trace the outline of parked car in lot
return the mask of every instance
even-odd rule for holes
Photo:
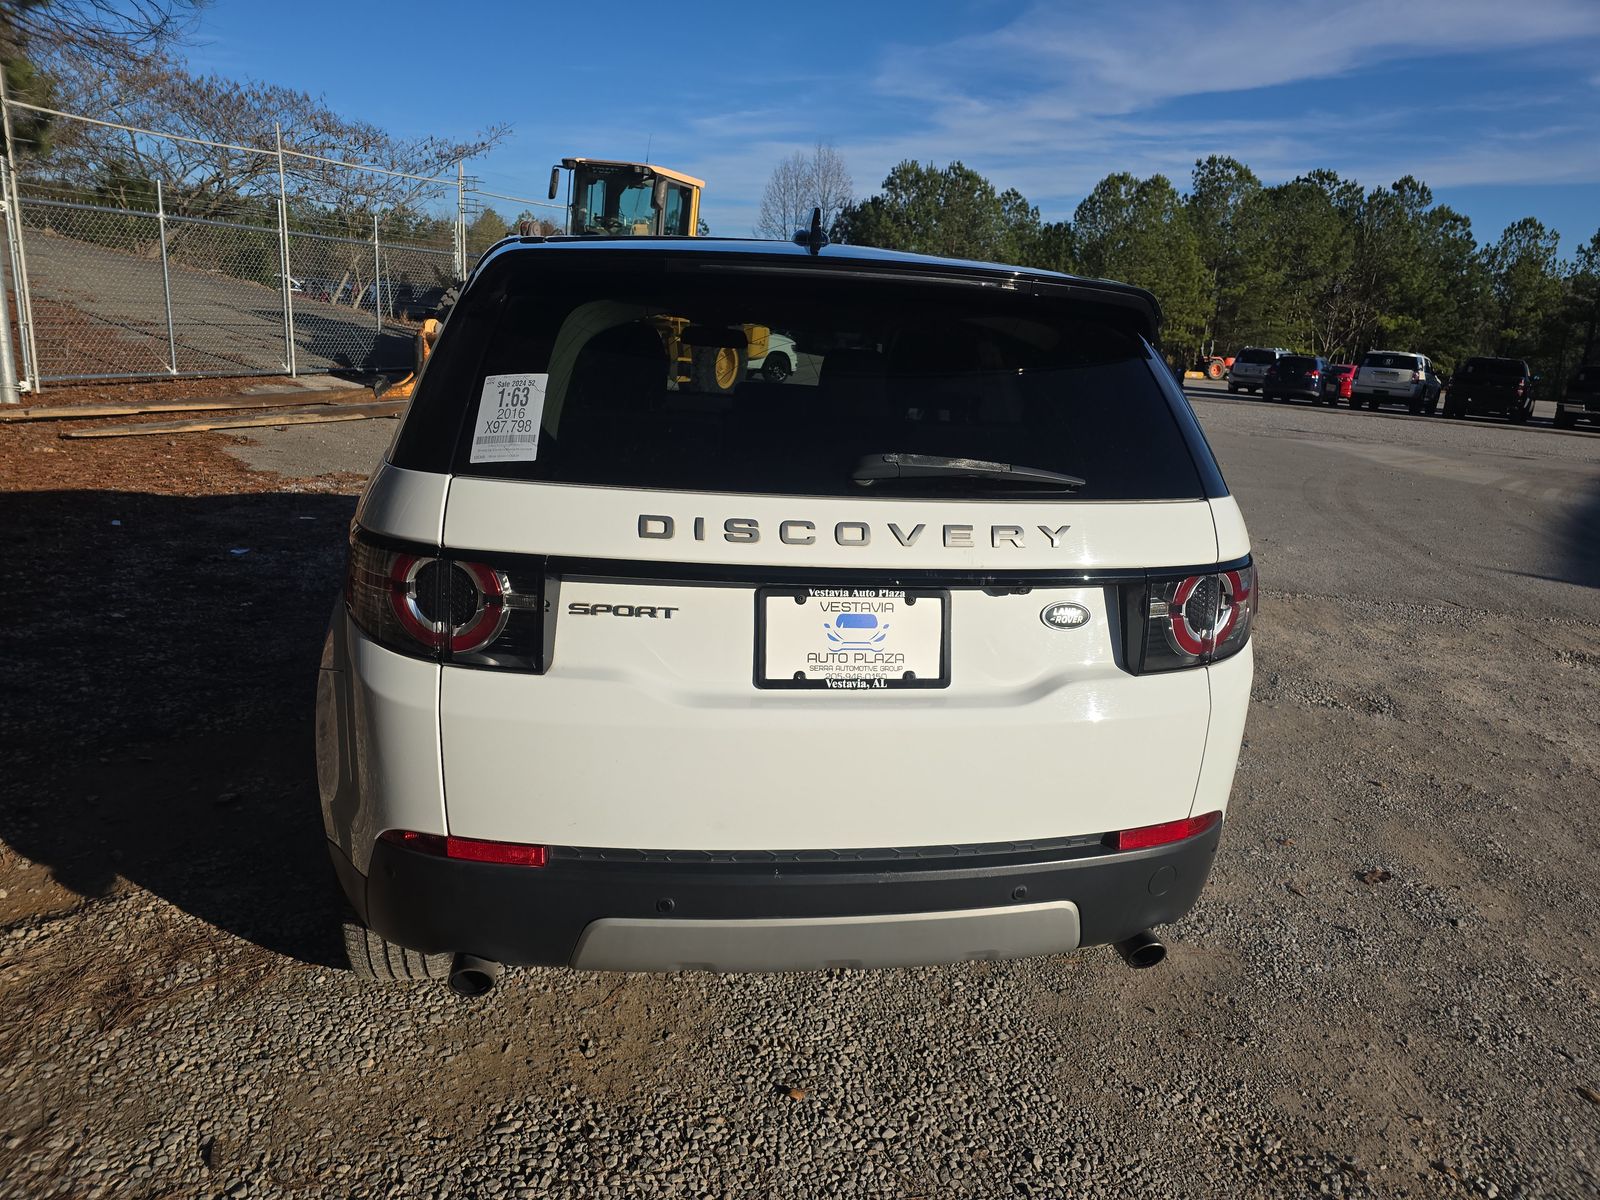
[[[1242,390],[1248,392],[1259,392],[1264,385],[1268,368],[1274,366],[1280,357],[1291,352],[1282,348],[1245,347],[1236,355],[1228,371],[1228,392],[1235,393]]]
[[[1249,701],[1256,586],[1248,533],[1186,399],[1155,351],[1159,308],[1144,290],[1045,272],[847,247],[633,236],[500,244],[475,266],[353,522],[344,591],[333,612],[319,675],[316,726],[321,813],[335,868],[358,919],[345,929],[353,967],[369,977],[450,977],[458,992],[486,991],[505,962],[615,969],[760,970],[914,964],[1052,953],[1111,942],[1136,966],[1165,954],[1150,928],[1185,914],[1201,891],[1218,845]],[[663,338],[714,348],[742,344],[750,325],[799,330],[818,366],[777,383],[747,375],[716,391],[680,381]]]
[[[1437,412],[1443,383],[1426,356],[1410,352],[1373,351],[1365,354],[1352,382],[1350,404],[1353,409],[1363,404],[1375,412],[1382,404],[1403,403],[1414,414]]]
[[[1506,416],[1512,423],[1526,423],[1533,411],[1533,378],[1526,361],[1506,358],[1474,357],[1465,360],[1452,376],[1444,405],[1444,414],[1449,417],[1462,417],[1475,413],[1489,413]]]
[[[1268,368],[1262,387],[1263,399],[1279,401],[1294,399],[1309,400],[1313,405],[1322,403],[1323,393],[1322,379],[1326,364],[1322,357],[1295,354],[1287,354],[1280,357],[1274,366]]]
[[[1351,396],[1354,377],[1357,369],[1354,364],[1329,364],[1324,369],[1322,378],[1323,398],[1335,406],[1340,399],[1349,400]]]
[[[1580,366],[1568,382],[1563,396],[1557,400],[1554,422],[1557,428],[1572,428],[1580,418],[1595,423],[1600,423],[1600,361]]]

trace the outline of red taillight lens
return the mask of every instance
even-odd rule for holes
[[[1256,572],[1252,562],[1219,572],[1153,578],[1141,584],[1123,585],[1128,670],[1136,674],[1198,666],[1228,658],[1246,645],[1257,604]]]
[[[436,551],[386,546],[357,528],[352,530],[345,590],[346,606],[354,623],[373,640],[396,652],[458,663],[531,671],[543,670],[543,561],[518,559],[492,565],[441,555]]]
[[[387,830],[381,836],[381,840],[423,853],[456,860],[543,868],[548,863],[548,848],[544,846],[423,833],[406,830]]]
[[[1271,378],[1276,377],[1277,373],[1276,367],[1269,367],[1266,372],[1266,377]]]
[[[1113,848],[1120,851],[1144,849],[1171,844],[1197,836],[1214,828],[1222,820],[1222,813],[1215,811],[1201,815],[1188,817],[1180,820],[1126,830],[1110,834],[1110,840]]]

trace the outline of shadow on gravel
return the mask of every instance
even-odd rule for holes
[[[1573,507],[1557,533],[1556,550],[1559,557],[1556,571],[1547,575],[1535,575],[1525,572],[1519,574],[1600,589],[1600,481],[1585,494],[1576,498]]]
[[[6,787],[0,793],[0,838],[80,895],[102,894],[122,877],[223,930],[307,962],[340,963],[337,923],[342,909],[324,847],[313,766],[312,705],[323,631],[338,588],[352,497],[285,493],[183,497],[84,491],[10,494],[0,498],[0,594],[6,621],[0,640],[0,709],[7,745]]]
[[[1594,588],[1600,588],[1600,483],[1596,483],[1585,496],[1580,499],[1562,531],[1563,577],[1571,582]]]

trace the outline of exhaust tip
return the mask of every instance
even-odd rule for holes
[[[453,992],[462,997],[475,998],[486,995],[496,986],[502,971],[501,963],[468,954],[457,954],[448,976],[448,985]]]
[[[1165,945],[1149,931],[1145,930],[1114,944],[1115,948],[1124,961],[1133,969],[1146,969],[1157,966],[1166,959],[1167,951]]]

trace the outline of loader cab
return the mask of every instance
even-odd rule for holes
[[[567,232],[574,235],[643,236],[694,236],[698,227],[700,194],[704,181],[650,164],[579,158],[569,158],[552,168],[549,199],[557,198],[562,170],[569,172]]]

